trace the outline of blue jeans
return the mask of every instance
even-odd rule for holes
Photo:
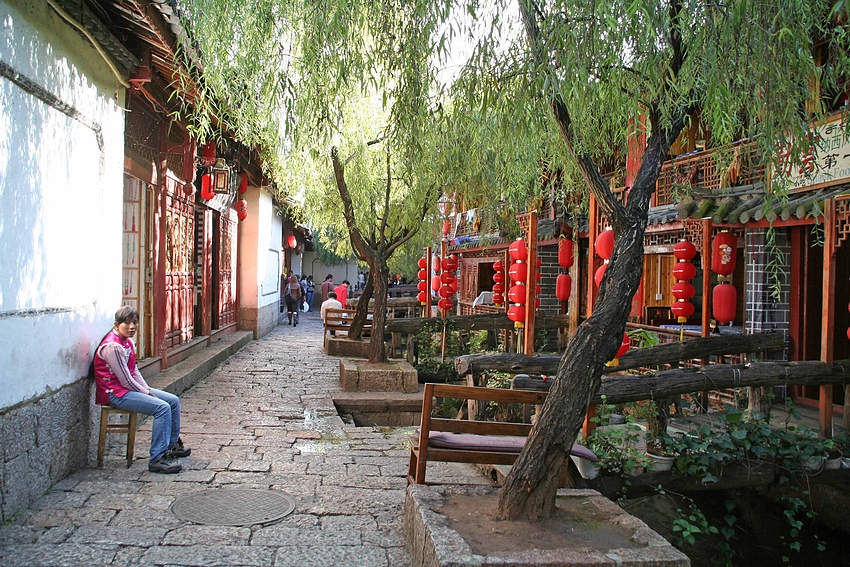
[[[152,429],[150,451],[150,462],[152,463],[160,459],[168,449],[176,444],[180,434],[180,401],[178,397],[170,393],[155,389],[151,389],[152,396],[133,391],[128,392],[121,398],[109,393],[110,405],[123,410],[133,411],[145,415],[149,415],[155,417]]]
[[[314,292],[312,291],[307,291],[306,294],[306,299],[308,306],[308,311],[312,311],[312,307]]]

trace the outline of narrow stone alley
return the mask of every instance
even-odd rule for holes
[[[139,426],[132,468],[125,468],[123,440],[109,451],[104,468],[85,468],[56,484],[26,512],[0,528],[0,566],[149,565],[214,566],[405,566],[411,563],[403,544],[402,519],[408,451],[405,435],[413,428],[357,427],[345,424],[334,407],[333,396],[339,389],[339,360],[322,353],[322,326],[318,313],[303,313],[297,328],[284,323],[264,338],[251,342],[182,395],[182,437],[193,453],[182,460],[183,471],[175,475],[154,474],[147,471],[151,420]],[[248,526],[201,525],[178,518],[171,509],[176,500],[194,493],[223,489],[261,490],[290,497],[296,508],[277,523]],[[469,465],[433,464],[428,476],[439,481],[487,483],[487,479]]]

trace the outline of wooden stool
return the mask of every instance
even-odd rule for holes
[[[100,433],[99,437],[97,459],[98,467],[102,467],[103,465],[107,433],[120,433],[127,434],[127,448],[126,452],[127,462],[127,467],[131,467],[134,456],[134,446],[137,421],[137,413],[131,411],[118,409],[109,405],[103,405],[101,413]],[[109,423],[109,418],[110,414],[128,414],[128,419],[127,423]]]

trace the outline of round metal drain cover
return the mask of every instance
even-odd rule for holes
[[[291,513],[296,508],[292,498],[275,491],[251,489],[220,489],[195,493],[178,498],[169,509],[180,519],[198,524],[228,526],[246,526],[271,523],[279,520]]]

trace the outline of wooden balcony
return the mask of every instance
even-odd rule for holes
[[[692,187],[708,191],[722,188],[752,184],[764,180],[764,164],[757,159],[757,148],[753,142],[743,140],[733,144],[710,150],[682,155],[664,163],[661,173],[657,182],[654,206],[661,206],[677,203],[676,194],[687,187]]]

